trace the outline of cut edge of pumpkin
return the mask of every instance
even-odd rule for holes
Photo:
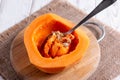
[[[53,59],[51,58],[45,58],[40,55],[40,53],[36,47],[35,43],[34,45],[33,42],[32,35],[34,31],[35,27],[35,26],[32,25],[40,21],[42,20],[40,19],[46,19],[47,17],[47,20],[49,16],[50,18],[50,20],[55,20],[62,23],[71,28],[72,27],[75,25],[69,21],[58,16],[54,14],[50,13],[47,14],[43,15],[35,19],[29,26],[25,31],[24,36],[24,43],[26,47],[30,61],[32,64],[41,69],[41,68],[45,68],[43,69],[58,67],[58,68],[63,67],[65,67],[69,65],[70,65],[78,60],[80,60],[83,56],[84,55],[87,48],[89,44],[89,40],[86,34],[80,29],[75,30],[75,31],[79,37],[77,38],[81,39],[81,36],[83,40],[84,39],[82,42],[83,46],[85,43],[86,45],[82,48],[82,52],[80,48],[80,50],[77,50],[73,51],[66,55],[64,55],[58,58]],[[80,41],[76,47],[78,49],[79,49],[80,45],[81,47]],[[30,39],[28,42],[28,38]],[[66,57],[67,59],[67,60],[65,59]],[[81,53],[83,54],[78,54]],[[66,61],[65,63],[63,62]],[[32,51],[31,49],[32,47]],[[38,20],[39,18],[39,21]],[[27,37],[28,36],[30,37]]]

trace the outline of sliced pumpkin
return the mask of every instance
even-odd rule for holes
[[[89,39],[87,35],[81,29],[77,29],[71,34],[74,35],[74,38],[69,46],[69,50],[62,48],[58,52],[60,53],[57,53],[58,56],[55,57],[56,53],[56,45],[58,45],[54,43],[55,45],[51,50],[52,57],[47,53],[47,49],[49,49],[49,47],[47,48],[44,47],[43,44],[46,39],[46,37],[54,31],[66,32],[74,26],[74,24],[68,20],[65,19],[55,14],[51,13],[47,13],[39,17],[32,21],[32,22],[26,29],[24,33],[24,43],[27,50],[27,53],[31,64],[32,64],[38,68],[40,70],[47,73],[57,73],[67,68],[73,64],[77,61],[81,59],[84,55],[86,50],[87,50],[89,43]],[[44,53],[46,50],[46,55],[44,55]],[[61,52],[66,52],[65,54]],[[54,39],[54,38],[55,37],[51,38]],[[54,56],[54,59],[53,57]]]

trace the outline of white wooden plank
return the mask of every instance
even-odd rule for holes
[[[112,80],[120,80],[120,75],[119,75]]]
[[[0,10],[1,12],[1,8],[2,0],[0,0]]]
[[[95,17],[101,21],[102,22],[108,25],[113,27],[115,29],[119,31],[120,31],[120,27],[118,26],[120,26],[119,21],[120,23],[120,14],[119,16],[120,12],[120,7],[119,3],[120,5],[120,0],[116,0],[118,1],[115,3],[110,7],[96,15]],[[103,0],[70,0],[68,1],[76,7],[88,13],[90,13],[94,8],[95,7]]]
[[[17,23],[21,20],[28,16],[30,11],[31,5],[32,0],[3,0],[2,5],[2,7],[0,11],[1,11],[0,14],[0,34],[2,32],[11,26]],[[33,0],[33,7],[31,13],[32,13],[39,9],[51,1],[52,0]]]
[[[1,0],[0,3],[0,16],[3,10],[5,1],[3,0]]]
[[[49,3],[50,2],[53,0],[33,0],[33,5],[31,13],[32,11],[32,13],[38,10]]]
[[[28,12],[31,2],[30,0],[3,0],[1,13],[0,14],[0,32],[4,31],[6,29],[15,24],[27,16],[28,16],[28,13],[30,12]]]
[[[69,2],[75,6],[77,8],[89,14],[96,6],[95,5],[95,0],[69,0]],[[95,16],[94,15],[94,17],[95,17]]]
[[[89,13],[94,9],[95,5],[95,0],[67,0],[76,7],[88,13]]]
[[[120,26],[119,28],[120,24],[119,25],[120,21],[120,0],[116,0],[118,1],[111,6],[97,15],[96,18],[103,22],[104,23],[105,23],[110,26],[119,31],[120,31]],[[97,5],[101,0],[96,0]]]

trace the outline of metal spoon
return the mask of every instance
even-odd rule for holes
[[[103,0],[94,10],[81,21],[74,27],[70,30],[66,32],[62,33],[61,32],[59,33],[65,36],[72,33],[73,31],[86,21],[98,13],[112,4],[116,1],[118,0]],[[46,42],[50,37],[51,36],[54,34],[49,34],[47,38],[43,41],[42,48],[44,48],[44,46],[46,43]],[[71,44],[66,45],[69,46]],[[43,51],[44,53],[44,49],[42,49]],[[54,31],[54,33],[55,33],[55,32]],[[62,37],[61,36],[61,38],[62,38]],[[65,43],[66,43],[66,42],[65,41]],[[64,44],[63,43],[63,45],[64,45]]]
[[[94,10],[81,21],[75,26],[71,29],[69,31],[62,33],[62,32],[60,33],[64,35],[71,34],[76,28],[80,27],[81,23],[82,24],[89,19],[98,13],[106,8],[112,4],[116,1],[118,0],[103,0]],[[44,45],[48,39],[52,34],[49,34],[48,36],[44,41],[42,45]]]
[[[95,15],[106,8],[118,0],[103,0],[94,10],[81,21],[75,26],[73,28],[68,31],[62,34],[64,34],[65,35],[70,34],[77,28],[82,24]]]

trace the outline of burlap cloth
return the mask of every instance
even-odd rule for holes
[[[83,12],[75,8],[71,5],[68,3],[61,0],[56,0],[34,13],[28,18],[25,19],[20,22],[7,30],[4,32],[0,34],[0,73],[3,77],[6,80],[18,80],[20,79],[17,75],[13,69],[10,62],[10,49],[11,43],[14,38],[17,34],[18,33],[29,24],[32,20],[38,16],[43,14],[46,13],[51,12],[57,14],[74,22],[74,23],[78,23],[85,15]],[[106,35],[104,39],[98,44],[100,44],[101,52],[101,60],[100,62],[97,71],[87,80],[110,80],[114,78],[119,75],[120,75],[120,42],[120,33],[118,32],[117,32],[110,27],[109,26],[105,26],[106,31]],[[95,19],[93,20],[92,18],[92,21],[94,21],[100,24],[105,25]],[[31,19],[30,20],[30,21],[27,20]]]

